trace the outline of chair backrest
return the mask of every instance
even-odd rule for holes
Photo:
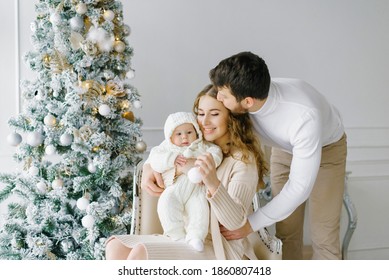
[[[157,209],[158,197],[154,197],[150,195],[145,191],[142,190],[141,185],[141,180],[142,168],[145,161],[142,160],[135,166],[133,176],[133,199],[132,220],[130,234],[142,235],[163,233],[162,227],[157,213]]]

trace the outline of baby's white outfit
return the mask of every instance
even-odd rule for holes
[[[186,112],[179,112],[169,115],[166,121],[164,128],[165,140],[158,146],[151,149],[149,157],[147,161],[155,171],[161,173],[166,187],[159,198],[157,210],[165,235],[169,236],[175,240],[185,240],[197,250],[201,252],[204,240],[208,232],[209,220],[209,207],[206,197],[206,190],[204,185],[192,183],[185,173],[175,178],[175,160],[177,156],[182,155],[188,158],[194,158],[207,152],[211,153],[215,161],[216,166],[220,165],[223,155],[221,149],[216,145],[203,140],[201,131],[193,114]],[[190,146],[180,147],[173,144],[170,139],[173,132],[176,127],[185,123],[191,123],[195,127],[198,137]]]

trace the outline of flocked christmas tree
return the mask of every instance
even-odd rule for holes
[[[141,140],[141,120],[135,117],[133,111],[141,106],[137,90],[131,85],[130,80],[135,75],[130,65],[133,50],[128,43],[131,28],[123,22],[123,9],[121,1],[107,0],[40,0],[36,4],[36,18],[31,24],[33,50],[24,55],[27,64],[36,74],[35,79],[22,81],[23,107],[22,113],[10,119],[9,124],[13,131],[7,138],[11,145],[17,146],[14,157],[21,167],[21,171],[14,174],[1,174],[0,201],[8,201],[8,212],[1,217],[0,240],[0,259],[104,259],[104,243],[107,237],[115,233],[126,233],[131,223],[131,168],[140,160],[146,144]],[[5,199],[15,195],[16,199]]]

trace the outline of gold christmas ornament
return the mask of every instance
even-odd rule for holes
[[[123,112],[122,115],[122,117],[126,119],[131,121],[132,122],[136,121],[135,120],[135,117],[133,112],[129,111],[125,112]]]
[[[105,10],[103,14],[104,19],[108,21],[112,21],[114,19],[115,15],[115,13],[111,10]]]
[[[54,53],[50,61],[50,67],[53,73],[58,74],[64,71],[65,70],[70,69],[71,67],[67,60],[65,56],[60,53],[59,51],[55,50],[54,49]]]
[[[129,100],[123,100],[123,101],[118,104],[120,105],[118,105],[121,110],[125,110],[130,109],[131,105]]]
[[[44,54],[42,59],[43,61],[43,63],[44,67],[48,69],[49,67],[50,69],[50,65],[51,59],[50,55],[46,54]]]
[[[107,94],[109,94],[118,97],[123,97],[127,94],[126,93],[124,89],[123,85],[116,82],[114,81],[116,80],[111,80],[107,82],[106,86],[106,90]]]
[[[89,17],[85,16],[84,18],[85,34],[87,33],[92,25],[91,20],[90,21]]]
[[[100,147],[98,146],[96,146],[92,148],[92,152],[98,152],[100,149]]]
[[[98,82],[94,80],[88,80],[84,81],[79,81],[79,86],[87,92],[85,93],[93,96],[97,96],[102,95],[105,91],[105,89],[103,85],[102,85]]]
[[[119,40],[118,40],[114,42],[114,48],[116,52],[120,53],[124,52],[126,46],[125,43]]]
[[[92,115],[94,115],[98,114],[98,108],[94,108],[96,107],[92,108],[92,113],[91,111]]]
[[[87,40],[85,40],[80,43],[81,47],[81,48],[85,53],[86,55],[90,56],[94,56],[98,53],[98,49],[96,45],[92,42]]]

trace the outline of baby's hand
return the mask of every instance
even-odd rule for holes
[[[181,164],[177,164],[176,167],[176,173],[179,174],[187,174],[189,170],[193,167],[194,167],[194,163],[196,159],[192,158],[185,158],[185,164],[179,165]]]
[[[184,166],[186,164],[187,160],[183,155],[178,155],[180,156],[177,156],[174,163],[176,164],[174,165]]]

